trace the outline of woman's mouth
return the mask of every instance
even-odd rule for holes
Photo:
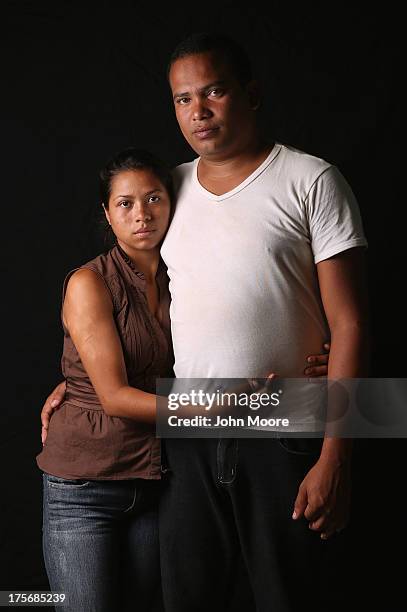
[[[142,229],[135,232],[134,231],[134,235],[135,235],[142,238],[150,235],[156,231],[153,229]]]

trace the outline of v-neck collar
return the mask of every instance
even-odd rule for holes
[[[200,157],[196,158],[193,162],[192,180],[195,187],[204,197],[212,201],[220,202],[233,196],[245,188],[250,184],[268,167],[281,151],[282,145],[276,142],[269,154],[263,162],[243,181],[233,189],[220,195],[217,195],[205,189],[198,180],[198,165]]]

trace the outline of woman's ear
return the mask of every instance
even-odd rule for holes
[[[253,110],[257,110],[260,106],[261,99],[260,92],[259,83],[255,80],[253,80],[248,83],[247,88],[247,93],[248,93],[250,109]]]
[[[108,209],[106,208],[104,203],[102,203],[102,205],[107,221],[110,226],[111,224],[110,217]]]

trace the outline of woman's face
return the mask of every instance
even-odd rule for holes
[[[151,250],[158,246],[165,234],[169,223],[170,211],[170,198],[165,187],[152,171],[148,169],[125,170],[113,177],[111,183],[111,191],[108,205],[105,209],[106,217],[116,237],[119,244],[130,256],[132,251],[140,251]]]

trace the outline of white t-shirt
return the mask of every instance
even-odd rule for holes
[[[177,204],[175,214],[161,251],[168,270],[172,300],[170,312],[175,356],[175,373],[178,378],[232,378],[261,376],[271,371],[285,377],[302,377],[307,355],[321,352],[322,345],[330,336],[321,301],[315,264],[349,248],[367,245],[356,200],[349,186],[336,167],[323,160],[281,144],[275,144],[267,158],[250,176],[234,189],[220,196],[210,193],[201,186],[197,177],[198,160],[178,166],[174,171],[177,188]]]

